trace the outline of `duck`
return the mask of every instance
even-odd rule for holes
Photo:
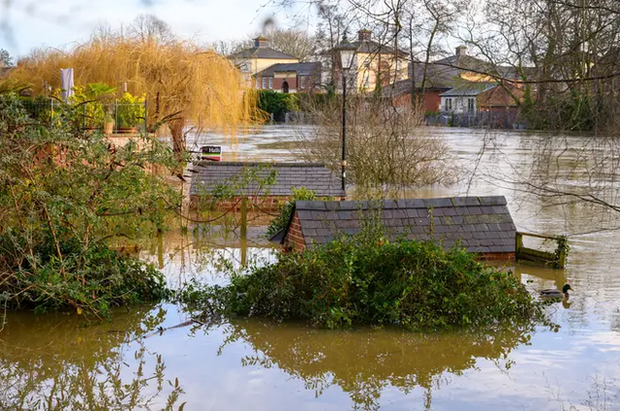
[[[556,298],[560,299],[561,298],[568,299],[569,297],[568,291],[573,290],[569,284],[566,284],[563,286],[561,291],[557,289],[545,289],[538,292],[542,296],[540,297],[551,298]]]

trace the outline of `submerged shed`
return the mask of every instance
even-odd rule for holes
[[[345,193],[342,189],[340,178],[332,173],[324,164],[308,163],[278,163],[256,162],[220,162],[200,161],[193,164],[194,171],[190,189],[190,196],[194,204],[202,198],[208,198],[212,196],[215,190],[220,190],[223,186],[235,192],[235,197],[246,196],[253,202],[260,202],[264,207],[272,208],[285,201],[293,194],[292,189],[304,187],[315,192],[317,197],[324,197],[333,198],[337,200],[345,198]]]
[[[482,254],[488,259],[501,259],[514,260],[516,229],[504,196],[491,197],[463,197],[424,199],[407,199],[376,201],[297,201],[294,213],[285,230],[281,242],[287,249],[303,250],[316,244],[323,244],[331,241],[340,234],[354,234],[360,231],[363,219],[375,217],[380,219],[388,234],[393,239],[399,237],[420,241],[434,241],[442,244],[445,249],[451,248],[457,243],[469,252]]]

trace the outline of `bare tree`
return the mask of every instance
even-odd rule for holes
[[[137,38],[143,42],[154,41],[161,43],[166,43],[174,40],[174,36],[170,27],[166,22],[151,14],[141,14],[136,17],[128,28],[127,33],[129,35]]]

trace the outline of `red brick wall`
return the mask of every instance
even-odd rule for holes
[[[284,241],[284,245],[286,249],[296,251],[303,251],[305,248],[305,242],[301,227],[300,220],[295,212]]]
[[[479,256],[479,260],[484,261],[515,261],[515,253],[485,253]]]
[[[289,85],[289,90],[296,90],[296,92],[309,92],[313,90],[316,85],[320,85],[317,80],[316,76],[303,76],[306,78],[303,89],[301,86],[301,76],[293,76],[285,78],[273,78],[272,76],[273,88],[270,90],[277,91],[282,91],[282,86],[285,80]],[[262,77],[258,77],[259,89],[269,89],[269,77],[265,77],[265,88],[262,87]]]
[[[485,110],[494,109],[509,107],[516,107],[516,102],[509,92],[503,86],[499,86],[480,94],[478,97],[478,103],[481,109]],[[521,99],[523,95],[523,91],[515,87],[511,87],[510,92],[514,94],[517,98]]]
[[[441,97],[439,96],[442,91],[431,91],[427,90],[424,94],[423,104],[425,112],[436,112],[440,110]],[[411,105],[411,94],[404,94],[395,98],[395,105],[398,107],[407,107]]]

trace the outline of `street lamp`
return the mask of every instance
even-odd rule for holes
[[[340,59],[342,72],[343,100],[342,115],[342,189],[346,196],[346,190],[345,186],[346,182],[346,97],[347,75],[352,66],[355,55],[357,50],[356,46],[347,41],[346,31],[341,42],[336,48],[336,49],[340,55]]]

